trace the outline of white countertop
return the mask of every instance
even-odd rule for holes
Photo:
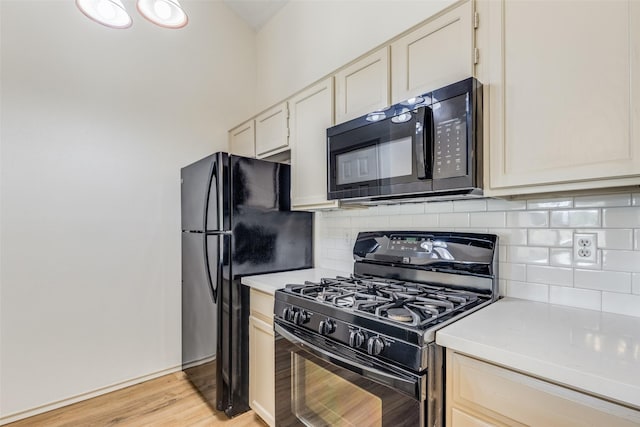
[[[250,287],[273,295],[276,289],[284,288],[286,284],[292,283],[302,284],[305,280],[312,281],[318,281],[322,278],[329,277],[334,277],[339,275],[348,276],[352,273],[320,268],[307,269],[284,272],[250,276],[242,277],[241,283]]]
[[[438,331],[436,335],[436,343],[454,350],[508,367],[632,406],[640,409],[640,318],[516,299],[505,298],[462,319]]]

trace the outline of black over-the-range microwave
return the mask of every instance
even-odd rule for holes
[[[339,199],[345,202],[362,202],[401,199],[420,199],[426,197],[451,198],[461,195],[482,196],[482,85],[474,77],[464,80],[416,97],[327,129],[328,177],[328,199]]]

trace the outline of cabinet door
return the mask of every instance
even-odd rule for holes
[[[275,415],[275,363],[273,326],[254,316],[249,316],[249,323],[249,398],[250,407],[270,426],[275,426]]]
[[[624,406],[619,405],[570,389],[451,351],[447,349],[447,383],[446,416],[449,420],[455,417],[465,421],[467,425],[480,425],[480,419],[493,425],[526,426],[572,426],[579,427],[587,425],[600,426],[637,426],[640,421],[640,412]],[[478,419],[475,424],[469,422],[470,417]]]
[[[290,122],[291,132],[292,208],[303,209],[311,209],[337,207],[337,201],[327,201],[327,172],[326,129],[333,124],[333,78],[328,78],[298,94],[289,100],[291,111],[291,117]]]
[[[464,79],[474,75],[474,30],[473,7],[472,1],[468,1],[430,21],[423,26],[391,44],[392,64],[392,103],[396,103],[412,97]]]
[[[255,122],[255,138],[256,154],[258,158],[266,157],[289,149],[288,110],[288,104],[285,102],[275,106],[256,117]]]
[[[255,158],[255,140],[254,121],[250,120],[239,126],[229,131],[229,152],[236,155]]]
[[[581,189],[638,183],[637,175],[640,171],[640,143],[638,132],[632,134],[632,121],[638,126],[638,52],[640,40],[638,26],[638,1],[585,0],[566,2],[528,1],[488,1],[480,3],[479,44],[481,61],[486,55],[489,59],[487,66],[479,65],[479,78],[489,89],[488,106],[491,112],[488,130],[490,195],[522,194],[547,191]],[[631,97],[631,90],[636,90],[636,97]]]
[[[390,104],[389,99],[389,47],[384,47],[336,73],[335,77],[336,93],[336,123],[341,123],[379,109],[386,107]]]

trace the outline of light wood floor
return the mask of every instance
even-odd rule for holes
[[[235,427],[265,427],[264,423],[251,411],[238,416],[230,420],[222,413],[213,410],[190,383],[183,372],[177,372],[152,380],[32,417],[6,425],[6,427],[64,427],[143,426],[195,426],[199,427],[212,426]]]

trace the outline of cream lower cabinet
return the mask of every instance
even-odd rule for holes
[[[511,1],[498,0],[478,0],[479,27],[476,33],[480,59],[476,69],[477,77],[485,86],[485,136],[486,158],[485,195],[496,196],[587,189],[640,184],[640,3],[636,0],[586,0],[547,2],[534,0]]]
[[[251,288],[250,293],[251,304],[249,322],[249,403],[251,408],[270,426],[275,426],[275,364],[273,318],[274,299],[272,295]]]
[[[610,426],[625,427],[638,426],[640,422],[640,412],[605,400],[532,377],[489,363],[447,349],[446,374],[446,426],[451,427],[522,426],[576,426]]]
[[[392,83],[391,87],[392,103],[396,103],[418,95],[470,77],[474,75],[475,54],[474,49],[474,2],[469,0],[445,12],[441,15],[430,20],[424,25],[395,41],[391,45],[391,69]]]
[[[289,99],[290,113],[290,133],[292,182],[291,183],[291,204],[293,209],[306,210],[338,207],[337,201],[327,201],[327,154],[326,129],[333,125],[333,109],[334,101],[333,78],[330,77],[308,88]]]

